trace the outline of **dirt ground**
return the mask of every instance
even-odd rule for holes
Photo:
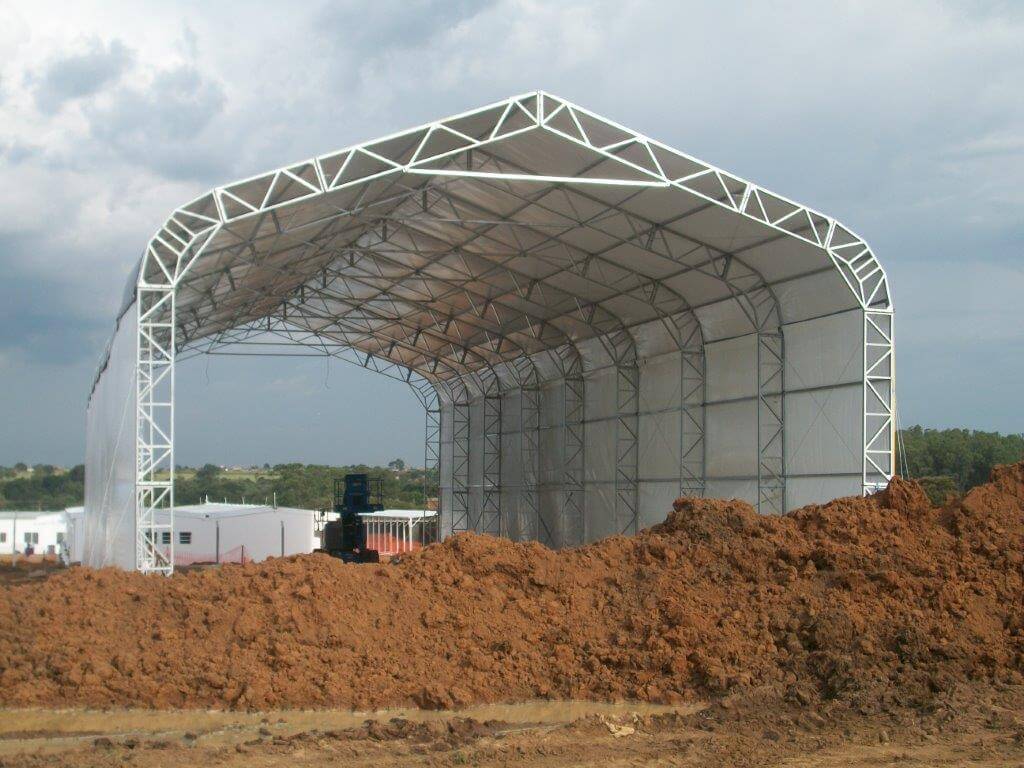
[[[997,469],[992,481],[945,508],[933,508],[918,485],[898,480],[872,499],[844,498],[777,517],[758,516],[745,501],[679,499],[665,521],[634,536],[614,536],[583,547],[553,552],[542,545],[464,533],[410,555],[397,564],[352,565],[319,554],[154,578],[112,569],[72,568],[41,580],[0,588],[0,705],[246,709],[337,708],[368,710],[409,705],[439,709],[540,698],[675,703],[706,699],[768,684],[810,700],[838,700],[854,707],[867,700],[921,707],[959,682],[981,680],[994,684],[1024,684],[1024,464]]]
[[[0,586],[7,585],[37,583],[53,574],[63,571],[65,567],[56,556],[48,556],[34,555],[30,557],[20,556],[15,560],[7,555],[0,557]]]
[[[770,693],[756,692],[685,706],[542,701],[511,705],[488,705],[456,712],[409,709],[363,714],[330,710],[265,712],[116,710],[111,711],[7,710],[0,715],[0,768],[156,766],[296,767],[333,765],[358,766],[646,766],[834,768],[869,766],[999,768],[1024,765],[1024,688],[1016,687],[993,693],[964,689],[960,700],[930,712],[865,714],[848,712],[840,715],[794,703],[780,707]]]
[[[679,499],[664,522],[632,537],[617,536],[563,552],[476,534],[460,534],[388,565],[347,565],[319,554],[196,571],[161,579],[111,569],[16,573],[0,589],[0,707],[0,768],[42,765],[520,765],[847,766],[1024,766],[1024,463],[995,469],[990,483],[934,508],[918,485],[897,479],[871,499],[845,498],[765,518],[738,500]]]

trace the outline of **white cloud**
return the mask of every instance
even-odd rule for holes
[[[69,102],[94,95],[121,78],[133,63],[133,54],[124,43],[116,39],[106,42],[92,37],[86,43],[83,50],[70,53],[62,53],[57,57],[50,60],[38,74],[30,77],[28,84],[33,93],[36,106],[45,113],[52,114]]]
[[[204,132],[223,110],[226,99],[220,83],[203,76],[191,63],[173,67],[157,71],[144,84],[118,89],[108,98],[87,109],[91,135],[123,161],[133,165],[151,169],[168,178],[206,178],[231,164],[225,157],[226,147],[214,142],[212,147],[202,140]]]
[[[133,262],[169,210],[211,186],[522,91],[543,87],[842,219],[870,241],[893,276],[902,345],[932,344],[939,335],[966,346],[974,334],[1010,334],[1020,278],[1024,160],[1024,56],[1024,15],[1015,4],[864,0],[827,4],[800,2],[783,4],[509,0],[334,3],[281,9],[280,4],[234,1],[214,4],[31,1],[0,6],[0,266],[23,286],[33,279],[62,297],[56,311],[88,316],[107,328]]]

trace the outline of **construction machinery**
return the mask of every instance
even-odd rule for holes
[[[319,551],[341,559],[346,562],[367,563],[380,562],[377,550],[367,549],[365,528],[360,513],[383,511],[382,496],[382,479],[369,479],[367,474],[345,474],[344,479],[336,478],[334,482],[334,511],[338,518],[326,522],[323,529],[323,545]]]

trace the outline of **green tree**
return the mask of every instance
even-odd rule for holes
[[[999,433],[959,429],[928,429],[915,425],[901,432],[903,450],[900,465],[906,464],[908,475],[912,478],[935,478],[944,476],[951,479],[957,491],[961,493],[988,480],[992,468],[998,464],[1007,464],[1024,460],[1024,434],[1003,435]]]
[[[70,506],[77,506],[83,504],[84,494],[84,468],[80,465],[68,472],[56,473],[36,472],[26,477],[16,476],[0,481],[0,509],[51,510],[58,510]]]
[[[195,472],[195,477],[197,481],[208,483],[215,480],[220,475],[222,471],[219,467],[213,464],[207,463]]]

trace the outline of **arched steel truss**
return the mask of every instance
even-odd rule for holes
[[[892,310],[885,273],[863,241],[831,219],[544,92],[538,91],[216,189],[176,210],[146,247],[134,287],[138,327],[137,396],[137,567],[144,571],[170,571],[154,510],[173,505],[173,388],[175,359],[201,354],[258,354],[283,351],[328,355],[406,382],[426,409],[426,466],[442,464],[442,421],[450,417],[449,526],[565,544],[583,540],[587,365],[581,343],[597,338],[615,372],[615,526],[624,533],[637,530],[639,380],[636,329],[655,322],[665,325],[679,355],[679,491],[700,496],[705,490],[705,420],[708,318],[727,306],[734,335],[756,334],[757,504],[764,513],[785,511],[785,310],[777,286],[824,272],[838,273],[863,316],[863,374],[862,489],[868,492],[891,475],[894,383]],[[538,504],[542,386],[560,381],[562,455],[558,531],[542,518]],[[503,403],[511,392],[517,396],[519,500],[514,526],[502,513]],[[780,243],[799,243],[828,258],[794,277],[766,279],[763,254]],[[479,508],[470,505],[469,468],[473,413],[482,419],[482,471]],[[715,216],[746,235],[742,243],[701,237],[701,223]]]

